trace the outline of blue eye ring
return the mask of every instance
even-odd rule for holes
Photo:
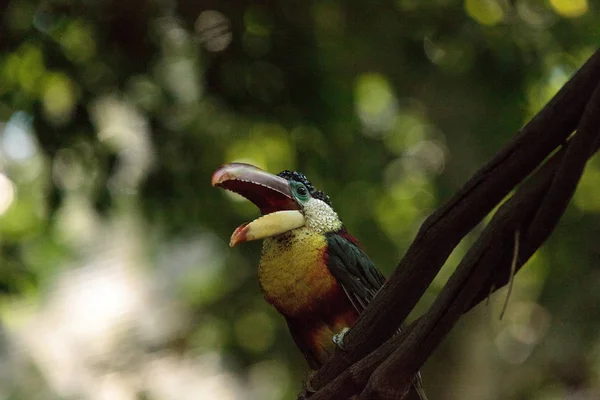
[[[291,181],[290,183],[292,194],[296,200],[300,203],[304,203],[308,201],[310,198],[310,193],[308,189],[303,183],[294,181]]]

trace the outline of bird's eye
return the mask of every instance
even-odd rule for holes
[[[309,193],[308,192],[305,186],[299,186],[296,190],[297,194],[300,196],[305,196]]]
[[[310,199],[310,194],[308,190],[305,185],[299,182],[292,181],[291,183],[292,191],[293,195],[298,202],[302,204],[306,202]]]

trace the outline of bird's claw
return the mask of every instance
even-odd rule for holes
[[[304,388],[298,393],[297,400],[306,400],[309,398],[309,394],[310,392],[305,388]]]
[[[310,395],[316,392],[316,391],[312,386],[311,382],[313,378],[317,371],[316,370],[312,370],[307,373],[307,376],[303,384],[303,388],[302,389],[298,395],[298,400],[304,400],[308,399]]]
[[[333,339],[334,344],[342,350],[346,350],[345,349],[343,341],[346,334],[349,330],[349,328],[345,327],[338,333],[333,335]]]

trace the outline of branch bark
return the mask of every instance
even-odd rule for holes
[[[560,152],[551,163],[545,165],[534,178],[523,184],[519,191],[501,208],[461,263],[428,312],[409,336],[373,373],[360,399],[400,399],[405,397],[397,395],[409,389],[414,375],[455,324],[463,313],[469,310],[478,292],[495,271],[502,271],[503,276],[508,277],[515,240],[517,231],[525,233],[520,246],[521,252],[517,260],[517,268],[521,267],[545,241],[557,224],[574,193],[587,161],[597,149],[600,139],[600,85],[596,85],[596,89],[575,134],[569,141],[566,149]]]
[[[312,396],[317,399],[344,398],[360,392],[368,384],[361,398],[397,398],[410,383],[414,374],[451,328],[461,315],[488,295],[491,287],[498,288],[507,282],[516,229],[521,231],[521,253],[517,264],[519,268],[547,238],[567,206],[587,160],[600,144],[598,137],[599,96],[596,90],[593,101],[589,101],[600,79],[600,54],[596,53],[544,108],[496,156],[471,178],[459,192],[425,221],[409,250],[387,283],[345,338],[346,351],[340,351],[317,373],[312,382],[313,388],[324,388]],[[419,299],[456,245],[478,223],[520,182],[542,163],[554,151],[565,142],[581,119],[578,132],[569,142],[569,146],[557,153],[524,184],[511,199],[504,204],[460,265],[430,310],[403,333],[384,342],[397,328]]]

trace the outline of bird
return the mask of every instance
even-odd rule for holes
[[[350,234],[333,208],[329,196],[314,187],[304,174],[295,171],[285,170],[276,175],[249,164],[241,163],[229,163],[216,170],[212,176],[212,185],[241,195],[258,207],[262,215],[254,221],[240,225],[233,233],[229,243],[231,247],[244,242],[263,239],[263,244],[258,269],[258,280],[266,301],[275,307],[285,319],[294,342],[306,360],[311,371],[316,371],[332,356],[336,346],[343,349],[343,338],[387,280],[363,250],[358,240]],[[414,378],[409,398],[427,400],[419,373]],[[310,381],[305,385],[311,390]]]

